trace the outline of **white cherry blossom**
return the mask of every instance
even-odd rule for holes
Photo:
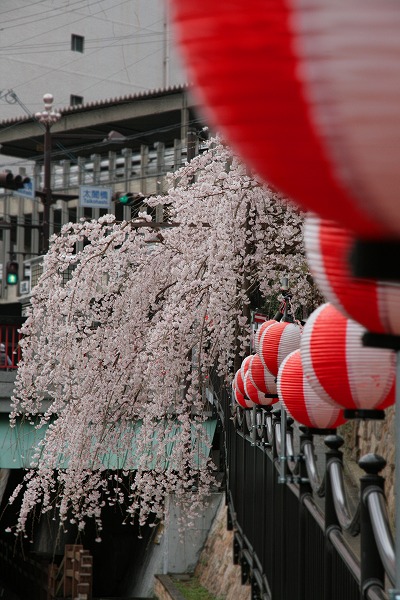
[[[11,498],[22,497],[22,505],[14,532],[24,532],[28,515],[40,505],[42,512],[56,508],[65,528],[70,520],[82,530],[88,517],[94,519],[101,533],[101,510],[107,504],[122,504],[127,522],[137,519],[142,523],[163,518],[165,497],[172,492],[186,505],[190,519],[199,509],[215,482],[202,423],[205,406],[202,392],[212,366],[229,386],[238,358],[249,352],[249,298],[258,289],[266,300],[279,292],[281,275],[290,276],[294,307],[311,306],[315,292],[309,281],[302,243],[302,217],[247,169],[218,139],[213,139],[208,150],[170,176],[167,195],[148,199],[149,208],[162,204],[169,226],[157,225],[142,213],[135,221],[117,223],[111,214],[91,222],[68,223],[53,240],[45,261],[45,271],[33,293],[30,314],[23,328],[23,359],[18,371],[11,420],[40,418],[40,426],[48,425],[43,443],[39,446],[24,481]],[[45,399],[50,403],[44,415],[40,410]]]

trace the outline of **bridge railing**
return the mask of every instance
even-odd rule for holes
[[[343,455],[340,449],[344,441],[335,430],[311,430],[296,426],[288,419],[286,432],[286,456],[282,458],[281,410],[262,407],[243,409],[232,404],[229,391],[213,376],[215,404],[224,429],[227,482],[228,526],[234,530],[234,561],[242,566],[242,581],[251,585],[253,600],[273,600],[281,598],[296,600],[382,600],[388,598],[386,587],[394,584],[395,560],[393,539],[390,528],[384,492],[384,479],[379,474],[386,464],[383,458],[371,453],[359,460],[359,465],[365,472],[355,493],[349,499],[345,483]],[[325,464],[323,469],[317,466],[321,461]]]

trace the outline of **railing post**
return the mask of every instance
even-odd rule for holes
[[[265,450],[266,448],[271,449],[273,444],[270,443],[268,431],[269,425],[272,421],[271,413],[272,409],[272,406],[263,406],[261,414],[262,416],[262,420],[261,427],[262,429],[261,442]]]
[[[329,535],[333,528],[341,531],[334,504],[333,492],[329,475],[329,464],[330,460],[334,459],[342,462],[343,458],[343,453],[338,449],[343,445],[344,441],[342,437],[338,435],[328,435],[324,440],[325,444],[329,449],[326,453],[325,484],[325,546],[324,569],[324,600],[332,600],[332,561],[333,549]]]
[[[276,428],[281,426],[280,425],[281,423],[280,419],[281,417],[281,413],[280,409],[275,409],[272,411],[273,425],[272,427],[273,435],[272,451],[274,462],[279,458],[280,451],[279,453],[278,451],[277,444],[277,437]]]
[[[299,489],[300,493],[299,510],[299,543],[298,547],[299,567],[299,600],[307,600],[305,586],[305,576],[307,557],[306,555],[305,542],[307,530],[307,525],[306,516],[308,512],[304,504],[304,498],[308,496],[312,495],[312,489],[308,479],[308,475],[303,452],[303,446],[306,441],[312,441],[312,436],[307,428],[300,426],[300,453],[298,457],[299,471]]]
[[[367,454],[360,459],[358,463],[360,467],[367,473],[360,478],[360,491],[361,497],[360,516],[361,538],[360,542],[361,554],[361,581],[360,585],[361,595],[361,600],[366,599],[366,593],[369,587],[374,584],[379,583],[383,589],[385,575],[384,568],[379,553],[375,538],[370,515],[366,501],[366,490],[372,486],[376,488],[384,489],[384,478],[378,474],[386,466],[386,462],[384,458],[375,454]]]

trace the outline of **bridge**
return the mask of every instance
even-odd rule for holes
[[[154,574],[166,572],[177,573],[184,572],[195,564],[220,501],[221,493],[212,494],[208,509],[187,533],[188,538],[185,544],[180,543],[178,510],[171,498],[169,509],[170,522],[154,528],[146,527],[123,527],[119,512],[108,508],[104,512],[103,544],[95,544],[96,533],[94,526],[89,525],[84,534],[79,534],[79,545],[74,531],[60,532],[57,520],[45,516],[31,522],[29,526],[33,541],[17,539],[5,530],[16,522],[18,508],[8,504],[8,499],[23,477],[25,470],[30,467],[33,449],[45,435],[46,427],[37,429],[27,421],[19,420],[15,428],[9,426],[11,399],[21,354],[18,346],[19,334],[22,318],[3,318],[3,325],[0,324],[0,343],[4,344],[9,361],[0,366],[0,515],[0,592],[6,600],[25,600],[29,596],[29,600],[54,600],[58,598],[79,598],[89,600],[100,596],[111,598],[124,597],[137,598],[149,597],[152,593]],[[216,416],[212,411],[203,425],[208,437],[214,438],[217,423]],[[122,458],[110,452],[105,458],[108,468],[123,468]],[[71,569],[70,552],[77,554],[76,568]],[[134,432],[140,434],[140,422]]]

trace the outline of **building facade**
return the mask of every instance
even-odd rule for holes
[[[114,191],[138,191],[147,194],[162,190],[163,175],[169,170],[177,168],[185,158],[185,141],[193,114],[185,85],[185,77],[174,42],[169,17],[168,3],[164,0],[43,0],[37,3],[26,0],[3,0],[0,7],[1,26],[0,59],[0,173],[7,170],[29,176],[36,191],[44,188],[44,151],[43,128],[33,116],[44,109],[43,96],[50,92],[54,97],[54,106],[62,115],[61,121],[52,127],[51,186],[53,190],[79,196],[81,185],[98,186]],[[34,260],[43,252],[43,203],[39,197],[25,197],[0,188],[0,305],[17,302],[27,286],[6,286],[6,267],[10,260],[18,261],[20,282],[31,276],[23,267],[26,261]],[[59,201],[50,207],[50,234],[58,231],[63,223],[83,218],[96,218],[104,212],[118,212],[118,218],[127,217],[131,210],[110,204],[108,209],[83,207],[78,199],[68,202]],[[111,133],[120,138],[107,142]]]
[[[119,220],[132,218],[140,207],[124,205],[116,200],[116,194],[132,193],[146,196],[165,193],[166,189],[166,173],[175,171],[202,147],[202,140],[208,133],[202,133],[203,125],[187,86],[177,86],[172,88],[88,103],[81,106],[62,109],[60,120],[51,127],[51,159],[48,163],[53,201],[49,207],[49,234],[58,233],[63,224],[84,219],[95,219],[110,212]],[[14,158],[13,174],[29,175],[31,182],[30,196],[6,189],[0,190],[0,312],[9,314],[11,305],[28,303],[30,291],[41,273],[42,257],[45,247],[43,222],[44,218],[44,204],[40,193],[45,189],[44,131],[34,117],[25,116],[0,122],[0,142],[3,153]],[[17,262],[19,266],[19,285],[8,285],[6,275],[9,261]],[[108,198],[102,203],[93,202],[97,193]],[[56,197],[64,194],[71,196],[65,200]],[[158,213],[157,221],[164,217]],[[188,149],[188,135],[191,141]]]
[[[0,67],[1,86],[0,97],[0,121],[26,113],[33,114],[42,109],[42,95],[51,91],[59,108],[84,104],[100,99],[113,98],[183,84],[185,80],[174,45],[168,14],[168,3],[164,0],[83,0],[44,0],[38,3],[27,0],[3,0],[0,7],[1,31],[0,50],[1,54]]]

